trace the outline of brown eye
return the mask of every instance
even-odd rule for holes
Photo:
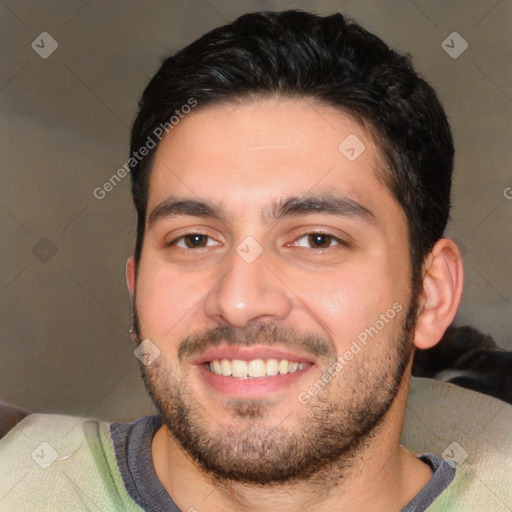
[[[199,233],[190,233],[179,237],[166,244],[167,247],[177,247],[181,249],[195,249],[213,246],[219,244],[213,239],[207,235]]]
[[[208,240],[208,236],[200,234],[190,234],[183,236],[183,240],[187,248],[193,249],[200,247],[206,247]]]
[[[190,249],[194,249],[194,247],[204,247],[206,246],[206,242],[208,238],[206,235],[201,235],[195,234],[193,235],[187,235],[183,237],[186,246]]]
[[[324,249],[330,247],[334,240],[332,236],[327,234],[319,233],[315,233],[307,235],[307,241],[310,247],[318,249]]]
[[[302,236],[295,240],[295,241],[292,245],[305,248],[312,249],[320,250],[325,249],[329,249],[333,248],[337,246],[347,246],[347,244],[342,240],[328,233],[317,232],[313,232]]]

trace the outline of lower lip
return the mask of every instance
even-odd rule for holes
[[[212,373],[201,364],[197,366],[201,375],[210,386],[217,391],[232,398],[242,398],[247,399],[264,397],[271,393],[284,390],[296,382],[310,370],[315,365],[311,364],[304,369],[291,373],[281,375],[281,374],[259,378],[236,378],[223,376]]]

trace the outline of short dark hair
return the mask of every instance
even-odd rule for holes
[[[230,24],[214,29],[174,55],[167,58],[146,88],[139,103],[140,110],[132,128],[131,139],[131,156],[146,144],[158,126],[169,126],[169,119],[192,99],[198,103],[196,109],[215,104],[240,101],[257,97],[311,98],[323,104],[339,108],[364,125],[380,150],[384,170],[381,177],[405,212],[408,223],[413,286],[420,284],[423,261],[437,240],[442,237],[449,217],[451,182],[454,152],[452,137],[446,116],[434,90],[413,70],[410,58],[391,49],[379,38],[340,14],[323,17],[296,10],[281,12],[260,12],[243,15]],[[155,148],[142,160],[131,158],[132,192],[138,217],[135,259],[139,263],[143,242],[148,195],[148,185]]]

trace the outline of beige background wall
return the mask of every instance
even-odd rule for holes
[[[130,420],[152,410],[139,377],[129,338],[129,303],[124,281],[124,264],[133,247],[135,219],[127,177],[100,201],[92,194],[127,161],[129,127],[142,89],[167,52],[182,47],[206,31],[247,12],[264,9],[300,8],[326,14],[339,11],[358,21],[393,46],[413,54],[415,66],[437,90],[451,120],[457,148],[453,218],[447,234],[456,238],[464,254],[467,284],[457,322],[472,325],[492,335],[504,347],[512,348],[511,218],[512,214],[512,188],[512,66],[511,62],[512,8],[511,0],[448,1],[252,1],[218,0],[181,2],[165,0],[147,2],[82,0],[43,2],[4,0],[0,1],[1,43],[0,100],[2,104],[0,218],[2,238],[2,263],[0,269],[0,397],[34,411],[75,413],[115,420]],[[59,48],[44,60],[30,45],[44,31],[56,40]],[[440,44],[455,31],[470,45],[457,59],[447,54]],[[452,54],[460,50],[462,41],[448,39]]]

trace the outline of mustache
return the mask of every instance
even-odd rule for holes
[[[195,356],[200,354],[209,348],[224,344],[231,347],[238,346],[264,345],[269,346],[282,345],[291,350],[298,348],[319,358],[335,358],[335,354],[329,342],[323,337],[315,333],[298,333],[293,330],[284,329],[272,324],[262,324],[258,323],[244,328],[234,328],[230,326],[219,326],[200,334],[189,335],[183,339],[178,350],[178,360],[182,363]]]
[[[243,328],[236,328],[229,326],[218,326],[203,333],[191,334],[182,339],[178,351],[178,359],[180,364],[210,348],[225,344],[231,347],[238,346],[262,345],[269,346],[282,345],[290,350],[299,349],[320,359],[327,359],[332,360],[336,359],[336,352],[326,338],[316,333],[310,332],[300,332],[292,328],[285,329],[272,324],[256,323]],[[141,340],[141,325],[136,305],[134,300],[132,315],[133,328],[138,344]]]

